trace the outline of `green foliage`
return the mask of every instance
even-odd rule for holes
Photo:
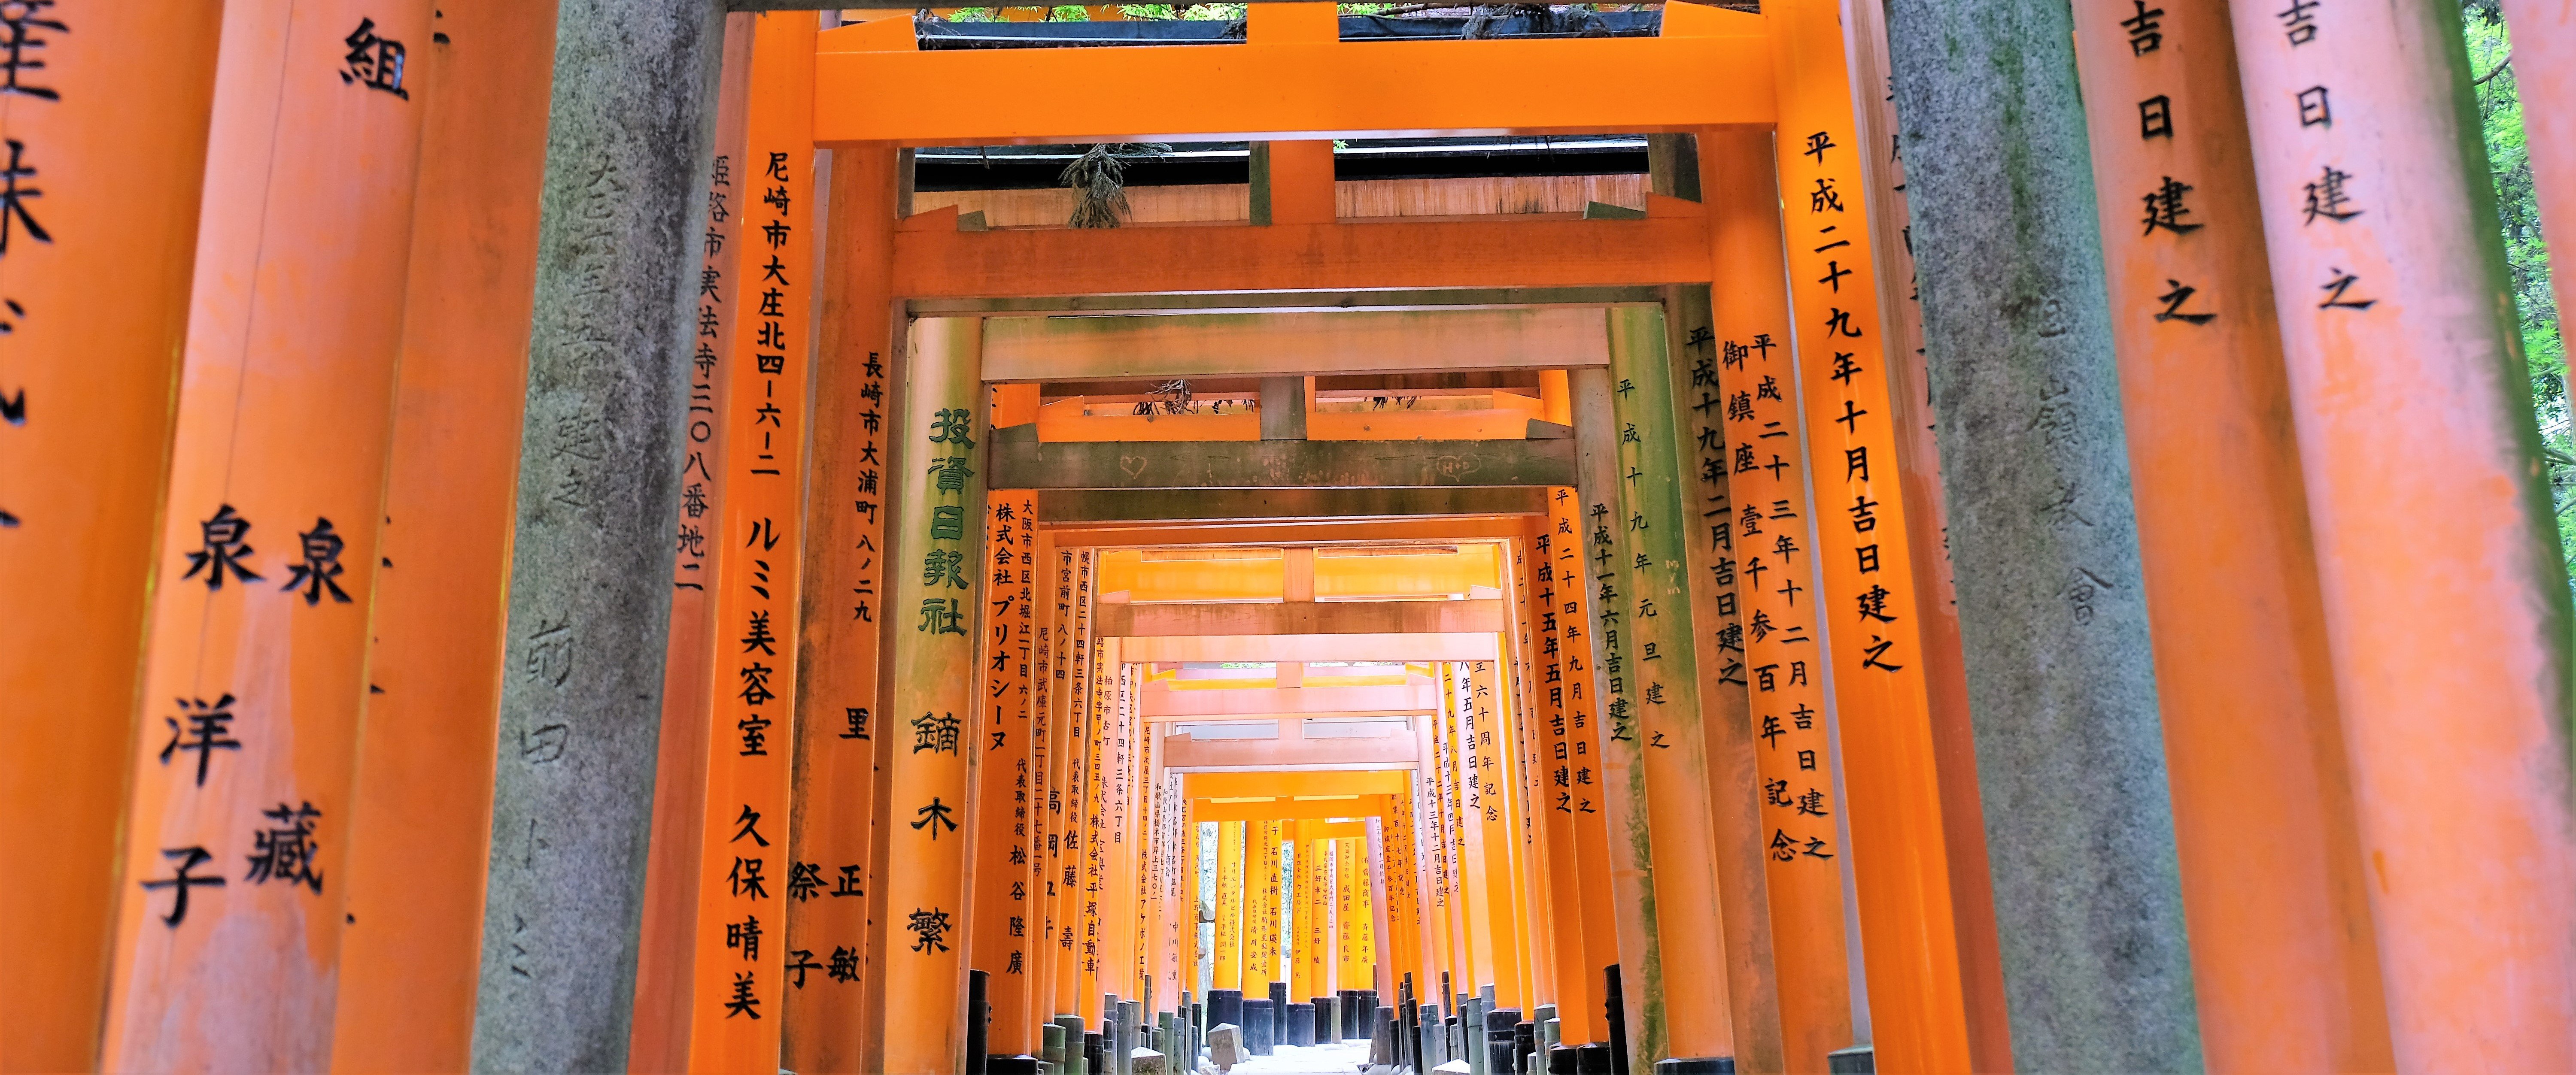
[[[2546,453],[2563,554],[2576,574],[2576,430],[2572,430],[2566,353],[2529,156],[2509,32],[2495,0],[2468,0],[2464,5],[2464,30],[2485,147],[2496,191],[2511,288],[2518,313],[2532,397]]]

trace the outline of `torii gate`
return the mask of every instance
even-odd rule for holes
[[[823,30],[816,16],[637,0],[561,25],[553,70],[530,7],[489,1],[230,5],[220,43],[194,8],[64,11],[50,97],[10,84],[12,163],[21,233],[28,365],[0,365],[33,484],[3,486],[12,695],[65,721],[10,723],[11,786],[65,788],[61,801],[12,802],[8,827],[76,880],[6,915],[11,940],[39,1067],[603,1065],[951,1071],[970,1048],[968,962],[1011,879],[990,720],[1128,856],[1086,866],[1150,909],[1144,833],[1186,818],[1140,725],[1125,656],[1083,575],[1099,546],[1296,530],[1244,520],[1333,517],[1347,534],[1512,541],[1521,710],[1543,721],[1520,781],[1585,746],[1611,826],[1533,825],[1551,907],[1609,912],[1542,924],[1557,970],[1623,967],[1632,1058],[1797,1066],[1865,1035],[1891,1071],[2202,1052],[2221,1064],[2367,1067],[2568,1055],[2565,573],[2550,548],[2471,161],[2458,150],[2459,67],[2426,3],[2297,19],[2176,0],[2150,16],[1898,2],[1896,56],[1875,5],[1776,0],[1759,15],[1675,4],[1655,39],[1345,43],[1320,4],[1252,4],[1243,45],[921,53],[905,19]],[[1598,323],[1599,359],[1559,351],[1536,425],[1360,451],[1266,405],[1259,440],[1216,452],[1048,437],[1036,387],[1056,362],[1241,335],[1244,314],[1379,353],[1462,325],[1476,346]],[[1256,225],[972,232],[952,213],[902,215],[899,147],[1165,135],[1265,141]],[[1652,132],[1657,193],[1635,219],[1355,223],[1333,219],[1328,138],[1391,132]],[[164,255],[106,354],[45,327],[66,283],[120,270],[138,249]],[[2283,196],[2367,156],[2386,166],[2366,207]],[[1390,923],[1385,937],[1417,967],[1473,965],[1466,937]],[[1284,404],[1307,367],[1252,347],[1246,361],[1150,369],[1272,378]],[[493,368],[534,306],[524,413]],[[1096,1023],[1101,988],[1138,970],[1046,968]],[[2517,22],[2532,57],[2567,49],[2566,19]],[[152,49],[141,88],[93,40]],[[1888,71],[1913,123],[1900,176]],[[1915,312],[1909,239],[1921,239],[1930,316]],[[1111,313],[1097,338],[1046,321],[1059,312]],[[1467,838],[1450,777],[1437,839]],[[1650,86],[1636,94],[1528,93],[1529,86]],[[2107,937],[2071,906],[2146,925]],[[1167,490],[1230,489],[1196,510]]]

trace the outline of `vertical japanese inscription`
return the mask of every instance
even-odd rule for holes
[[[965,842],[928,818],[968,803],[972,748],[983,745],[976,660],[983,629],[977,590],[986,504],[979,445],[988,439],[983,422],[986,391],[980,382],[981,323],[971,319],[923,319],[914,323],[893,466],[899,550],[905,561],[890,585],[894,650],[889,801],[904,825],[891,827],[890,861],[905,864],[880,880],[888,922],[886,1025],[924,1028],[920,1033],[888,1036],[883,1060],[890,1071],[945,1067],[954,1053],[957,1013],[951,1010],[960,985],[967,900]]]
[[[798,859],[789,794],[797,737],[790,733],[797,680],[804,503],[802,480],[809,362],[814,158],[793,46],[810,47],[811,22],[783,16],[764,19],[756,32],[743,164],[710,177],[710,235],[721,211],[737,224],[731,251],[720,259],[738,290],[722,393],[721,504],[706,538],[724,543],[715,568],[715,670],[698,926],[697,1009],[690,1050],[700,1064],[723,1066],[777,1054],[783,991],[834,983],[829,950],[786,928],[791,905],[826,898],[825,862]],[[684,539],[689,481],[708,473],[693,421],[686,451],[701,464],[682,475]],[[705,331],[709,279],[701,269],[700,333]],[[709,363],[702,345],[693,362]]]

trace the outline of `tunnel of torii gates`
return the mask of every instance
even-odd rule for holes
[[[6,6],[0,192],[0,612],[1,1068],[52,1070],[1135,1071],[1233,1021],[1253,1036],[1369,1037],[1381,1062],[1477,1072],[2576,1069],[2576,871],[2568,786],[2568,604],[2453,5],[1778,0],[1628,13],[1606,34],[1346,41],[1330,5],[1255,2],[1239,32],[1192,46],[929,48],[937,20],[902,10],[728,12],[704,0],[35,0]],[[1100,229],[1021,225],[910,180],[927,148],[1186,139],[1250,143],[1229,211]],[[1335,178],[1335,138],[1644,135],[1630,190],[1540,212]],[[2548,226],[2576,211],[2576,16],[2562,3],[2508,0]],[[1433,211],[1353,208],[1391,188]]]

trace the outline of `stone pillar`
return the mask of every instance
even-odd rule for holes
[[[477,1068],[520,1071],[602,1070],[624,1067],[651,809],[676,519],[715,91],[722,44],[722,8],[705,0],[566,0],[559,17],[510,593],[494,804],[473,1060]],[[618,465],[598,466],[571,453],[561,432],[595,427],[603,441],[592,452]]]
[[[2026,1069],[2197,1069],[2200,1050],[2144,592],[2082,101],[2075,76],[2071,19],[2064,0],[2019,0],[1974,6],[1900,0],[1891,6],[1891,46],[1906,153],[1934,404],[1945,435],[1943,473],[2015,1058]]]

